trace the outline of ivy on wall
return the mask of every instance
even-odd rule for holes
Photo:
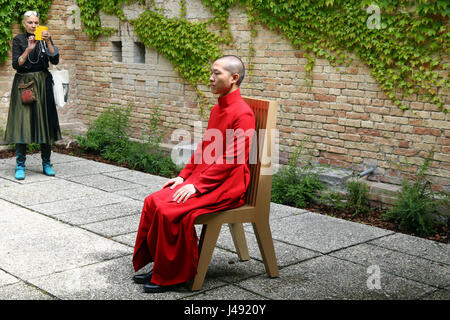
[[[228,24],[229,8],[234,5],[243,5],[248,15],[253,40],[256,34],[255,24],[259,23],[279,33],[291,42],[294,48],[305,51],[307,76],[311,77],[316,57],[328,59],[332,65],[338,66],[351,63],[351,54],[368,66],[373,76],[390,99],[403,110],[408,107],[401,102],[408,96],[415,95],[440,107],[444,112],[448,112],[448,106],[443,105],[441,90],[450,87],[448,76],[449,65],[443,62],[450,54],[450,33],[448,25],[450,6],[447,0],[240,0],[201,0],[211,10],[215,18],[208,22],[220,25],[221,35],[217,36],[207,30],[207,23],[191,23],[186,20],[186,0],[180,0],[180,17],[169,19],[162,15],[153,1],[137,0],[77,0],[86,34],[95,39],[102,35],[111,34],[114,30],[101,27],[99,11],[118,16],[121,20],[126,21],[122,8],[124,4],[136,2],[148,7],[146,11],[133,22],[136,34],[147,46],[151,46],[167,57],[184,78],[196,88],[196,83],[203,83],[209,74],[209,61],[221,53],[220,45],[234,43]],[[10,22],[20,15],[15,9],[26,0],[0,0],[0,4],[7,3],[0,7],[0,19],[7,22],[0,30],[0,61],[4,61],[11,37]],[[42,14],[47,12],[52,1],[27,1],[27,6],[37,8]],[[251,41],[250,52],[250,65],[254,50]]]
[[[389,98],[402,109],[408,108],[401,101],[408,95],[416,94],[441,108],[444,112],[448,112],[448,106],[444,108],[439,89],[450,87],[448,76],[449,65],[441,62],[444,55],[448,57],[450,52],[450,34],[448,26],[448,19],[450,15],[450,6],[448,0],[421,0],[417,1],[401,0],[301,0],[202,0],[207,5],[213,5],[213,14],[220,14],[236,3],[244,4],[251,8],[250,13],[255,16],[256,20],[273,30],[280,32],[296,48],[308,52],[303,56],[307,59],[306,72],[311,75],[316,57],[326,58],[335,66],[350,62],[349,53],[354,54],[371,69],[371,73]],[[443,70],[445,75],[440,75],[438,70]],[[372,5],[373,11],[367,12]]]
[[[201,109],[203,112],[203,106],[207,103],[203,92],[198,89],[197,84],[201,84],[208,85],[210,74],[210,62],[220,57],[221,51],[217,46],[218,43],[224,42],[224,39],[207,30],[205,24],[207,23],[192,23],[184,19],[172,18],[167,18],[161,14],[151,10],[148,10],[143,13],[135,20],[130,21],[134,28],[135,32],[138,37],[146,46],[154,48],[160,53],[164,55],[173,64],[175,69],[193,86],[200,100]]]
[[[8,52],[10,49],[10,42],[13,38],[12,31],[12,25],[16,20],[20,25],[24,13],[29,10],[34,10],[39,12],[41,21],[46,22],[48,11],[51,5],[51,1],[41,0],[0,0],[0,63],[5,62],[8,58]]]

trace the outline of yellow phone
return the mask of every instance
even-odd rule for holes
[[[48,31],[48,27],[44,26],[37,26],[34,33],[35,35],[35,40],[43,40],[42,35],[42,31]]]

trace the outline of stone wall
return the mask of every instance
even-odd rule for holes
[[[304,149],[318,163],[344,167],[362,171],[372,166],[377,166],[376,174],[368,178],[373,181],[399,184],[404,177],[412,177],[433,149],[434,153],[429,172],[437,188],[450,190],[450,115],[446,115],[435,106],[413,97],[405,102],[411,109],[403,112],[391,102],[382,91],[366,66],[356,60],[348,67],[333,67],[327,60],[317,59],[313,72],[312,87],[308,87],[305,72],[306,61],[301,50],[296,50],[279,34],[257,25],[258,34],[254,41],[254,73],[245,79],[241,89],[243,95],[277,100],[279,104],[278,127],[280,134],[279,154],[282,163],[286,163],[296,146],[305,139]],[[193,88],[186,84],[167,59],[151,48],[143,48],[134,34],[132,26],[113,17],[102,14],[103,25],[116,27],[118,31],[110,37],[103,37],[93,43],[73,22],[71,14],[75,0],[54,0],[51,9],[48,24],[56,44],[61,50],[61,68],[71,70],[70,103],[59,110],[62,126],[68,131],[81,130],[104,109],[111,105],[132,106],[132,124],[134,136],[139,138],[143,129],[147,127],[155,107],[159,106],[163,125],[166,131],[165,142],[170,145],[170,136],[174,129],[185,129],[193,132],[194,121],[202,120],[206,128],[206,120],[199,115]],[[224,48],[224,53],[240,55],[248,63],[250,32],[243,8],[236,6],[230,9],[230,27],[235,40],[234,48]],[[9,90],[14,73],[9,61],[0,67],[0,126],[4,125],[7,115]],[[205,8],[200,0],[190,0],[186,2],[188,20],[195,21],[205,20],[212,16],[209,8]],[[166,16],[179,16],[179,0],[156,0],[157,6],[164,8]],[[128,18],[137,17],[144,8],[136,4],[125,7],[125,13]],[[212,102],[216,101],[206,87],[201,87]],[[450,95],[448,89],[445,93],[446,104],[450,104]],[[14,34],[20,31],[16,25]]]

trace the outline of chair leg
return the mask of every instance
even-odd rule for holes
[[[197,291],[201,289],[211,260],[212,254],[214,250],[221,228],[221,224],[215,224],[211,223],[203,226],[202,230],[201,241],[199,248],[199,259],[197,269],[197,273],[193,280],[189,284],[189,289],[192,291]]]
[[[243,225],[242,223],[230,223],[229,226],[232,237],[238,256],[241,261],[246,261],[250,259],[249,253],[244,230]]]
[[[258,243],[259,248],[263,259],[266,271],[270,277],[279,277],[279,272],[275,252],[269,222],[256,222],[252,223],[253,227]]]

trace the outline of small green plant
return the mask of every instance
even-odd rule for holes
[[[440,222],[438,217],[444,215],[445,207],[448,211],[450,203],[450,193],[432,191],[431,182],[426,179],[425,173],[429,166],[431,158],[431,154],[426,160],[416,176],[416,178],[412,183],[404,180],[399,194],[391,209],[383,215],[384,217],[397,223],[402,230],[416,234],[426,236],[435,232],[437,226]]]
[[[90,126],[85,136],[78,136],[77,139],[80,146],[87,151],[95,154],[99,154],[109,160],[119,162],[124,161],[123,156],[129,143],[129,139],[127,131],[131,109],[123,110],[111,107],[100,114],[100,115]]]
[[[27,144],[27,153],[34,153],[40,151],[40,144],[38,143],[29,143],[31,144]]]
[[[319,179],[318,173],[311,170],[313,166],[309,163],[303,167],[299,167],[298,163],[302,148],[300,145],[296,150],[290,160],[288,166],[281,167],[278,173],[273,176],[271,200],[274,202],[297,207],[302,208],[306,207],[310,203],[318,201],[318,192],[324,188],[323,184]]]
[[[343,211],[346,209],[346,205],[345,196],[343,195],[339,192],[334,191],[327,188],[320,193],[320,196],[319,203],[325,205],[329,207],[333,207],[341,211]]]
[[[370,209],[370,204],[368,196],[369,196],[369,188],[367,184],[363,182],[359,181],[351,180],[346,183],[347,193],[346,198],[347,200],[345,206],[347,210],[351,211],[354,215],[367,214]]]
[[[159,150],[163,137],[163,132],[160,125],[161,120],[160,117],[160,111],[161,107],[158,105],[154,108],[150,119],[149,128],[142,130],[142,136],[146,142],[149,146],[151,150]]]
[[[129,146],[129,151],[125,158],[125,162],[133,169],[137,169],[145,172],[155,174],[166,177],[172,177],[179,173],[179,169],[173,162],[170,157],[164,155],[160,149],[156,150],[152,149],[148,143],[132,142]],[[150,153],[149,150],[153,150]]]
[[[167,177],[173,176],[177,174],[179,170],[169,157],[164,154],[160,147],[161,135],[160,133],[155,136],[147,135],[145,142],[132,141],[128,134],[129,119],[131,107],[124,110],[111,107],[102,113],[92,124],[89,128],[85,136],[77,136],[78,142],[81,148],[88,152],[101,155],[105,159],[122,164],[126,163],[130,168]],[[149,129],[157,132],[156,128],[159,121],[159,115],[153,115]]]

